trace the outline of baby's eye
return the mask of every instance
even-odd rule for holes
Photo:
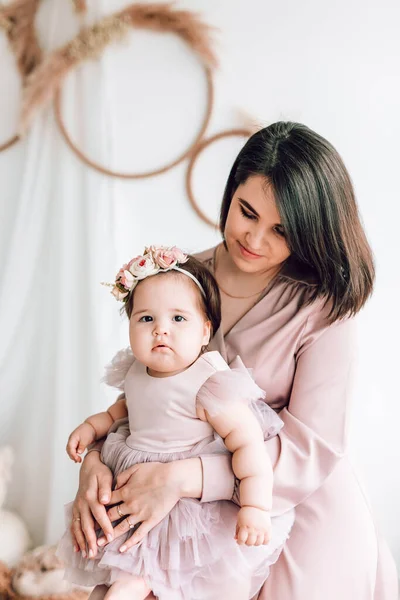
[[[139,320],[139,322],[152,322],[153,320],[153,319],[150,315],[146,315],[142,317]]]
[[[176,315],[173,317],[173,321],[178,322],[182,322],[186,320],[182,315]]]

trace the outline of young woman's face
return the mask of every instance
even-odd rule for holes
[[[210,335],[210,322],[206,320],[201,309],[197,290],[189,278],[184,275],[176,276],[172,274],[151,276],[141,282],[135,291],[129,331],[131,349],[135,357],[142,363],[148,367],[149,374],[158,377],[170,376],[180,372],[189,366],[198,358],[202,347],[209,343]]]
[[[272,186],[268,184],[266,178],[260,175],[255,175],[248,178],[246,182],[238,187],[232,199],[226,222],[224,234],[229,253],[236,266],[242,271],[249,273],[260,273],[279,268],[290,255],[279,213],[277,209]]]

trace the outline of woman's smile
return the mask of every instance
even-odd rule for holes
[[[247,248],[242,244],[238,240],[238,245],[241,253],[244,258],[247,258],[253,260],[262,258],[262,255],[256,253]]]

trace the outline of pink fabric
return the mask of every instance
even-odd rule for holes
[[[229,363],[239,354],[247,367],[252,368],[255,381],[266,393],[266,401],[278,411],[285,425],[277,436],[265,443],[274,466],[274,496],[273,515],[283,514],[295,506],[296,520],[290,538],[259,595],[260,600],[397,600],[397,575],[393,560],[384,542],[378,538],[369,507],[346,455],[346,442],[354,351],[352,319],[329,326],[326,319],[328,311],[319,300],[308,306],[301,305],[312,289],[312,284],[299,274],[286,270],[277,279],[265,295],[224,337],[218,332],[213,341],[213,348],[218,349]],[[234,486],[233,474],[227,457],[214,456],[203,459],[203,501],[227,499]],[[212,270],[214,249],[198,255]]]
[[[146,367],[138,361],[134,361],[127,375],[125,382],[125,390],[130,426],[130,435],[127,439],[126,444],[134,449],[157,453],[161,452],[172,453],[189,451],[197,444],[213,435],[213,430],[210,424],[197,418],[196,407],[196,394],[205,381],[219,369],[229,369],[226,363],[218,352],[209,352],[204,354],[186,370],[176,375],[165,378],[150,377],[147,373]]]
[[[241,598],[257,593],[268,576],[270,566],[276,561],[294,522],[294,511],[289,511],[272,519],[272,537],[267,545],[252,547],[237,544],[234,536],[239,508],[231,502],[202,503],[195,499],[181,499],[164,519],[153,528],[140,543],[121,554],[118,548],[131,535],[130,531],[101,548],[96,558],[90,560],[73,551],[73,544],[69,526],[58,547],[58,554],[66,563],[66,578],[80,585],[109,584],[128,574],[144,578],[148,586],[160,600],[218,600],[221,593],[226,592],[227,581],[236,594],[238,587],[243,591]],[[282,419],[263,401],[264,392],[255,383],[239,358],[234,361],[235,369],[230,369],[220,354],[214,351],[205,353],[183,372],[164,378],[150,377],[145,366],[126,351],[121,351],[107,370],[105,381],[114,385],[124,382],[129,421],[121,424],[116,432],[109,432],[101,453],[102,460],[111,470],[114,477],[135,464],[147,462],[168,462],[201,455],[229,454],[220,437],[215,433],[210,424],[202,421],[197,417],[196,404],[200,404],[212,414],[218,414],[222,409],[234,411],[238,402],[246,402],[255,416],[266,440],[282,428]],[[71,523],[72,509],[72,503],[67,508],[67,524]]]

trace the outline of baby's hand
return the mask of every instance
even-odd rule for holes
[[[82,463],[82,458],[78,455],[82,454],[89,444],[95,441],[96,435],[94,428],[90,424],[85,422],[79,426],[70,434],[66,448],[67,454],[73,461],[77,463]]]
[[[238,514],[235,538],[238,544],[245,544],[249,546],[256,546],[268,544],[271,538],[271,521],[269,512],[255,507],[246,506],[241,508]]]

